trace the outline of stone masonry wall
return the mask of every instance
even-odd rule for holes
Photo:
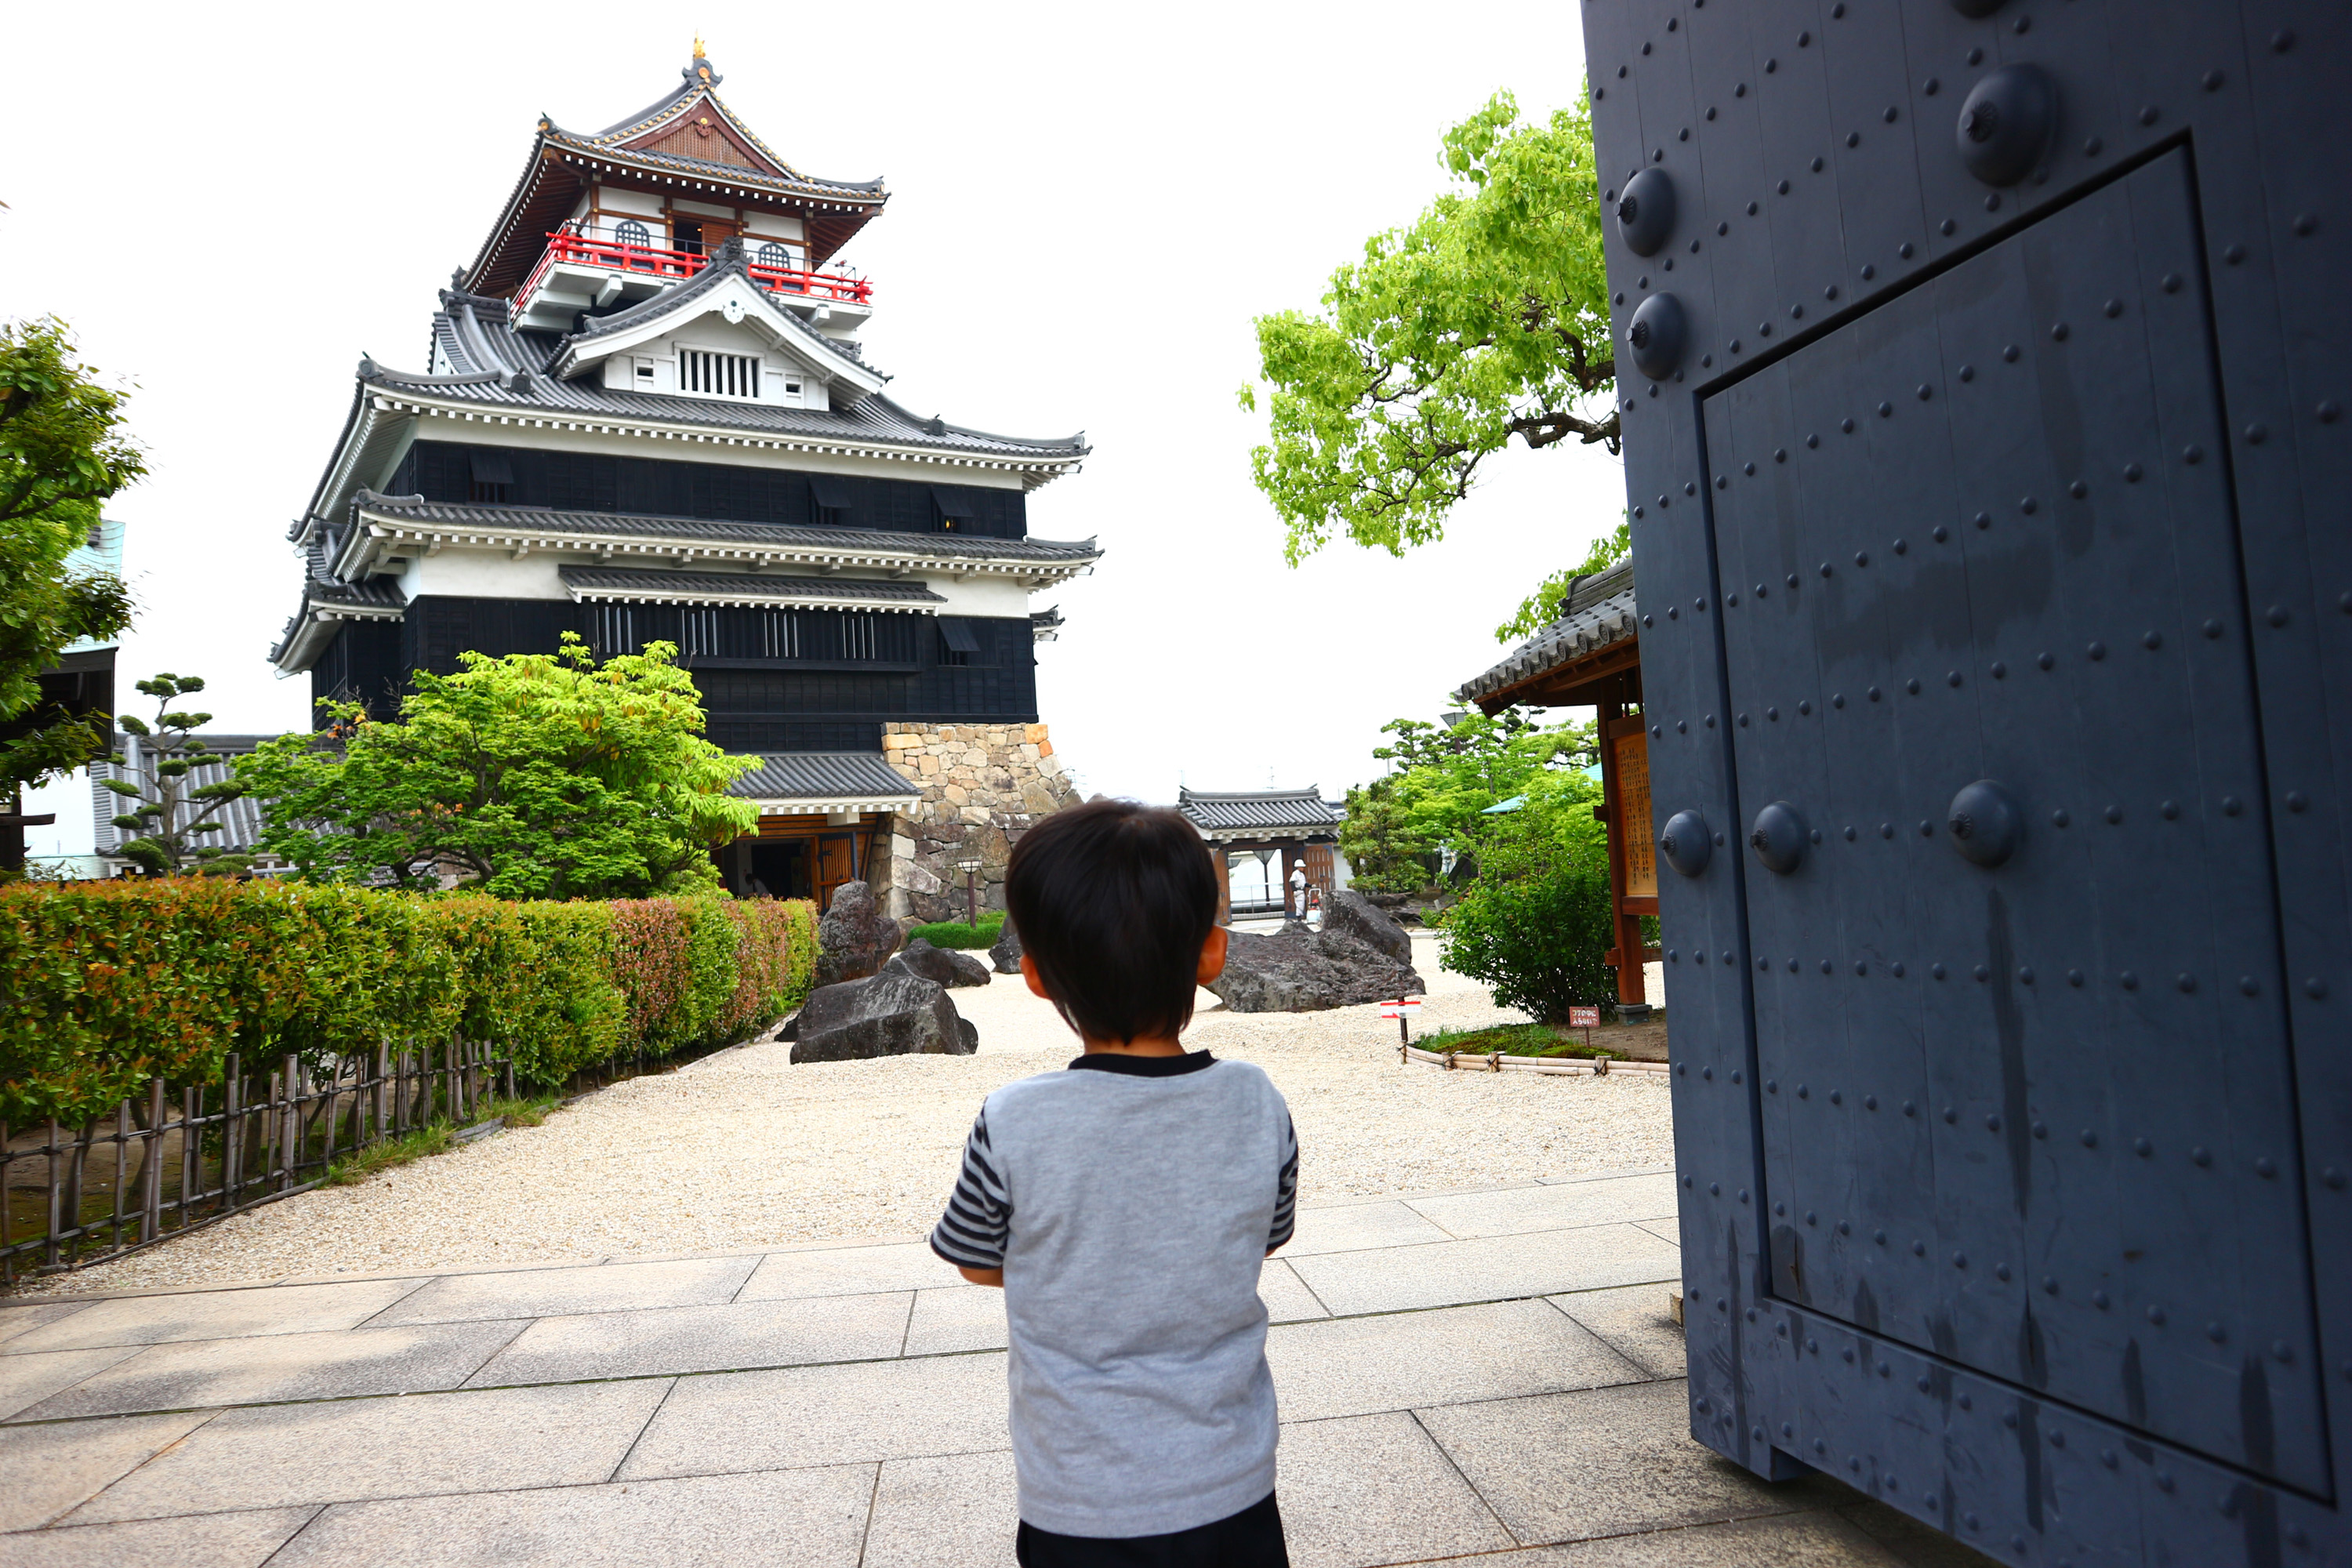
[[[961,725],[886,731],[882,741],[886,760],[922,793],[921,800],[894,816],[886,862],[876,867],[873,879],[886,913],[906,924],[967,918],[964,878],[953,864],[976,853],[982,863],[980,883],[982,910],[1003,910],[1003,879],[1012,845],[1034,822],[1079,800],[1042,723],[1023,725]]]

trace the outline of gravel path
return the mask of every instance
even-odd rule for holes
[[[994,1086],[1058,1066],[1076,1051],[1075,1037],[1013,976],[953,995],[982,1040],[975,1057],[907,1057],[793,1068],[783,1043],[759,1042],[604,1090],[534,1129],[516,1129],[349,1187],[318,1190],[236,1216],[181,1241],[26,1287],[40,1294],[755,1247],[792,1242],[920,1236],[938,1215],[979,1101]],[[1668,1091],[1663,1077],[1452,1073],[1397,1062],[1394,1027],[1371,1005],[1301,1015],[1229,1015],[1206,992],[1186,1043],[1262,1066],[1289,1100],[1301,1144],[1301,1202],[1522,1182],[1537,1177],[1672,1163]],[[1434,938],[1416,936],[1416,963],[1430,989],[1415,1034],[1518,1020],[1474,983],[1439,970]]]

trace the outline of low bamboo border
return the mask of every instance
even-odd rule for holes
[[[1450,1070],[1531,1072],[1561,1076],[1609,1076],[1621,1073],[1664,1075],[1669,1071],[1669,1064],[1602,1058],[1529,1058],[1505,1053],[1432,1052],[1409,1044],[1399,1047],[1401,1066],[1417,1062]]]

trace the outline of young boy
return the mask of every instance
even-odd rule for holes
[[[970,1135],[960,1180],[930,1246],[973,1284],[1003,1287],[1010,1331],[1010,1415],[1020,1502],[1016,1555],[1023,1568],[1122,1564],[1143,1568],[1288,1568],[1275,1487],[1276,1403],[1264,1348],[1268,1316],[1255,1291],[1263,1258],[1292,1237],[1297,1150],[1286,1103],[1261,1069],[1182,1047],[1196,985],[1216,976],[1226,955],[1211,859],[1196,831],[1175,812],[1102,800],[1050,816],[1019,840],[1007,870],[1006,897],[1030,990],[1053,1003],[1085,1045],[1068,1069],[1021,1079],[989,1095]]]

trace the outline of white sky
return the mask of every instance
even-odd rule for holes
[[[121,660],[121,689],[160,668],[205,676],[215,730],[271,731],[305,725],[308,679],[275,680],[264,657],[295,603],[299,568],[282,532],[306,502],[347,412],[357,357],[423,370],[435,290],[476,250],[520,171],[537,118],[597,130],[665,94],[701,32],[732,108],[783,157],[821,176],[888,179],[890,206],[842,257],[876,281],[877,312],[864,342],[903,404],[988,430],[1047,437],[1083,428],[1097,449],[1085,470],[1031,497],[1031,531],[1049,539],[1098,535],[1108,552],[1095,575],[1034,601],[1060,604],[1070,624],[1039,656],[1040,712],[1087,790],[1171,801],[1180,779],[1205,789],[1360,783],[1387,719],[1434,716],[1449,689],[1500,657],[1491,631],[1542,574],[1578,559],[1623,505],[1619,466],[1598,450],[1503,453],[1439,545],[1400,561],[1341,543],[1295,572],[1282,563],[1280,522],[1249,480],[1248,452],[1262,430],[1234,396],[1255,369],[1252,317],[1318,301],[1327,276],[1373,232],[1410,221],[1442,186],[1438,136],[1502,87],[1544,114],[1576,92],[1583,51],[1570,5],[1520,10],[1502,36],[1424,5],[1194,5],[1178,15],[1098,5],[760,6],[707,2],[688,9],[593,4],[342,6],[14,5],[0,16],[0,94],[21,134],[0,174],[0,312],[66,317],[91,363],[139,385],[130,416],[155,471],[108,508],[131,524],[127,570],[145,606]]]

